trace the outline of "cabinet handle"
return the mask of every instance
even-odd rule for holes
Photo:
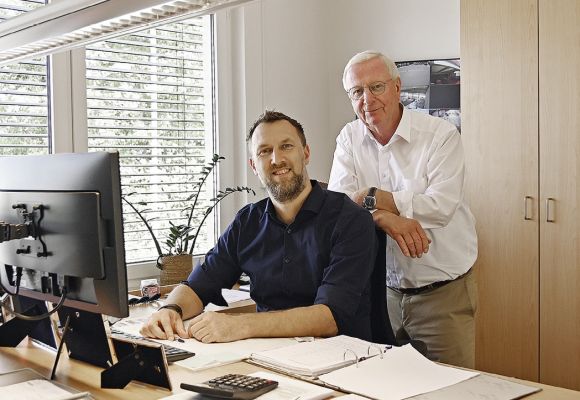
[[[555,222],[555,218],[552,214],[552,212],[551,212],[553,207],[549,207],[551,203],[555,203],[555,199],[550,197],[546,199],[546,222],[553,223]]]
[[[524,220],[532,220],[533,218],[533,213],[531,217],[528,214],[528,203],[532,202],[533,200],[534,199],[530,196],[525,196],[524,199]],[[532,204],[533,206],[533,203]]]

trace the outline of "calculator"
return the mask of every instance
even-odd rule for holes
[[[199,384],[191,384],[181,383],[180,387],[184,389],[202,394],[208,396],[223,398],[246,400],[253,399],[261,395],[274,389],[278,386],[278,382],[272,380],[240,374],[227,374]]]

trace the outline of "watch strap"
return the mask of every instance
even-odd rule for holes
[[[177,312],[182,319],[183,317],[183,311],[181,307],[178,304],[172,303],[168,304],[166,304],[160,307],[159,307],[157,311],[159,311],[163,309],[169,309],[173,310]]]
[[[375,197],[377,189],[377,187],[373,187],[375,186],[371,187],[370,187],[368,192],[367,195],[367,196],[371,197]]]

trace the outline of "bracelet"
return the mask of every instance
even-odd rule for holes
[[[159,311],[163,309],[169,309],[173,310],[177,312],[182,319],[183,317],[183,311],[181,307],[177,304],[171,303],[172,304],[167,304],[160,307],[159,307],[157,311]]]

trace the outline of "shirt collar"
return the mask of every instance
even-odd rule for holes
[[[397,135],[406,141],[410,142],[411,135],[410,132],[410,115],[408,110],[401,104],[402,110],[402,116],[400,121],[394,134],[389,143],[392,143],[393,137],[394,139]],[[383,147],[374,137],[372,133],[369,128],[365,126],[365,137],[372,142],[377,144],[379,147]]]
[[[410,116],[409,112],[405,107],[401,105],[402,109],[402,115],[401,119],[393,136],[399,136],[406,141],[410,142],[411,137],[410,130]]]
[[[315,214],[319,213],[323,205],[326,195],[325,191],[321,187],[316,180],[310,180],[312,187],[312,189],[302,206],[296,217],[295,222],[300,219],[303,219],[300,216],[305,212]],[[279,221],[277,217],[275,208],[269,196],[266,203],[266,213],[264,213],[264,216],[268,215],[269,217],[274,219],[275,221]]]

